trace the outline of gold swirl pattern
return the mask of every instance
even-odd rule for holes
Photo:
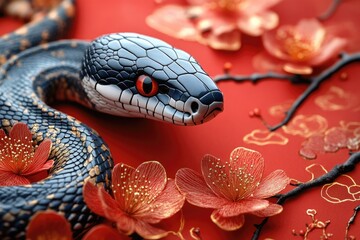
[[[288,134],[295,135],[299,135],[303,137],[307,138],[315,134],[317,134],[325,132],[328,127],[328,124],[326,119],[320,115],[315,115],[307,116],[303,115],[299,115],[294,118],[288,125],[283,127],[283,130]]]
[[[255,144],[261,146],[274,144],[277,145],[285,145],[290,141],[286,137],[279,133],[275,132],[271,132],[267,130],[255,129],[250,133],[244,136],[243,141],[250,144]]]
[[[294,101],[295,100],[289,100],[277,105],[275,105],[269,108],[269,114],[276,117],[277,116],[281,117],[285,115],[284,114],[291,106]]]
[[[328,202],[335,204],[339,203],[348,202],[360,201],[360,186],[351,176],[347,175],[343,175],[339,177],[337,181],[332,183],[326,184],[322,187],[321,192],[321,197]]]
[[[329,111],[335,111],[349,109],[353,107],[358,104],[358,98],[357,96],[347,92],[341,88],[336,86],[331,86],[327,93],[323,95],[316,98],[315,100],[315,104],[319,106],[322,110]]]

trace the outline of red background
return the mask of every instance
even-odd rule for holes
[[[348,150],[341,150],[336,153],[320,154],[316,160],[308,161],[299,156],[298,151],[305,138],[300,136],[286,135],[281,129],[277,131],[290,139],[287,145],[269,145],[261,146],[244,142],[243,137],[255,129],[266,129],[261,122],[248,116],[249,111],[260,108],[265,119],[272,123],[277,123],[282,118],[271,116],[267,111],[270,107],[295,99],[304,91],[306,85],[293,85],[285,81],[269,80],[254,84],[248,83],[222,82],[217,85],[223,91],[225,100],[225,110],[213,120],[200,126],[192,127],[181,127],[148,120],[120,118],[94,112],[72,103],[57,104],[55,107],[77,118],[95,129],[109,145],[116,163],[123,162],[135,167],[144,161],[156,160],[162,163],[166,169],[169,177],[173,178],[177,170],[183,167],[187,167],[200,171],[200,159],[208,153],[224,159],[228,158],[231,151],[238,146],[254,149],[262,153],[265,159],[265,174],[278,169],[284,169],[289,177],[304,181],[309,180],[310,176],[304,169],[312,163],[322,164],[328,170],[336,164],[348,159]],[[90,40],[100,35],[112,32],[136,32],[157,37],[192,54],[202,65],[205,70],[212,76],[222,73],[224,62],[231,62],[233,66],[232,73],[250,74],[256,71],[252,65],[252,57],[263,50],[260,38],[244,36],[241,50],[234,52],[216,51],[197,43],[176,39],[158,32],[146,25],[145,20],[159,5],[153,0],[107,0],[103,1],[89,0],[78,0],[76,19],[68,38],[86,39]],[[283,213],[270,219],[263,231],[260,239],[270,238],[275,239],[302,239],[292,235],[292,230],[306,230],[305,223],[310,223],[310,217],[306,215],[306,209],[316,209],[318,213],[315,217],[322,221],[331,220],[326,232],[333,233],[332,239],[344,239],[346,223],[360,201],[332,204],[320,197],[320,188],[316,188],[302,195],[285,203]],[[324,111],[313,102],[315,98],[324,94],[334,85],[359,97],[360,84],[359,86],[360,63],[353,63],[321,85],[320,89],[306,101],[296,114],[308,115],[319,114],[327,119],[329,127],[338,126],[340,120],[360,122],[359,110]],[[253,224],[261,222],[260,218],[247,216],[244,228],[234,232],[226,232],[219,229],[210,219],[211,210],[199,208],[186,203],[184,207],[185,228],[183,233],[186,239],[190,239],[188,231],[192,227],[200,227],[203,239],[250,239],[255,228]],[[285,0],[273,8],[280,15],[280,23],[295,23],[301,18],[318,16],[330,5],[331,0],[316,1],[310,0]],[[342,2],[333,17],[326,22],[333,24],[347,22],[352,22],[359,27],[360,0],[347,0]],[[0,19],[0,34],[17,28],[21,23],[12,19]],[[179,223],[178,215],[164,224],[164,229],[177,230]],[[350,233],[360,239],[360,218],[351,229]],[[350,175],[360,185],[360,168]],[[318,239],[322,232],[318,230],[310,235],[310,239]],[[345,80],[338,76],[344,71],[348,76]],[[164,0],[164,4],[171,1]],[[167,239],[176,239],[174,236]],[[170,2],[183,2],[173,0]]]

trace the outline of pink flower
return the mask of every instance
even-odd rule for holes
[[[258,58],[258,61],[266,61],[266,63],[262,62],[256,65],[263,65],[267,64],[269,68],[274,68],[269,70],[276,70],[276,64],[280,65],[281,69],[286,72],[294,74],[300,74],[304,75],[313,73],[313,68],[324,64],[339,54],[340,50],[344,48],[346,44],[346,39],[331,35],[329,31],[316,19],[303,19],[296,25],[284,25],[275,30],[264,33],[262,37],[264,46],[270,56],[262,60]]]
[[[143,163],[136,168],[123,164],[117,164],[114,168],[112,174],[112,191],[113,197],[105,191],[104,187],[97,187],[88,181],[84,186],[84,199],[89,208],[95,213],[106,218],[111,221],[116,223],[117,229],[125,234],[129,235],[135,232],[144,238],[151,239],[155,239],[168,235],[166,231],[150,225],[158,223],[163,219],[169,218],[181,209],[185,200],[184,196],[179,192],[175,185],[174,180],[167,178],[164,167],[160,163],[153,161]]]
[[[241,32],[253,36],[260,36],[265,31],[275,28],[278,24],[278,15],[268,9],[282,0],[188,0],[189,6],[171,5],[166,5],[158,9],[151,15],[147,19],[147,23],[152,27],[166,34],[179,38],[190,40],[196,40],[215,49],[230,50],[238,50],[241,45]]]
[[[185,195],[188,202],[196,206],[215,209],[211,215],[212,221],[224,230],[232,231],[242,227],[245,221],[244,214],[253,214],[257,216],[264,217],[272,216],[278,214],[282,211],[282,206],[272,203],[264,199],[275,195],[285,188],[290,181],[283,170],[275,170],[263,179],[264,160],[259,152],[240,147],[233,150],[230,156],[230,162],[224,162],[210,155],[204,156],[201,163],[202,176],[196,172],[190,169],[179,169],[176,175],[176,184],[180,190]]]
[[[31,176],[48,170],[53,166],[54,162],[53,160],[48,160],[51,147],[51,139],[46,139],[41,142],[39,146],[34,147],[32,139],[32,134],[25,123],[16,123],[9,132],[8,137],[3,129],[0,129],[0,186],[8,186],[29,184]]]
[[[31,240],[72,240],[72,233],[70,223],[66,220],[64,216],[57,213],[53,211],[47,210],[48,211],[40,212],[36,213],[32,218],[27,228],[26,239]]]

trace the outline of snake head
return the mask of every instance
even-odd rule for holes
[[[97,110],[116,115],[130,117],[141,117],[164,121],[180,125],[195,125],[203,123],[213,118],[223,110],[223,95],[212,80],[204,71],[194,58],[184,51],[177,49],[158,39],[134,33],[122,33],[102,36],[92,42],[85,55],[82,72],[82,84],[91,102]]]

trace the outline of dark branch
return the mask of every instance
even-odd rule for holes
[[[284,194],[280,195],[277,201],[277,204],[283,205],[287,200],[294,197],[299,195],[307,190],[311,189],[315,187],[324,185],[325,184],[333,182],[337,178],[343,174],[347,173],[355,169],[356,165],[360,162],[360,152],[352,154],[343,164],[337,165],[329,172],[311,181],[301,184],[297,187]],[[263,228],[267,222],[269,218],[265,218],[260,224],[255,225],[256,229],[251,240],[255,240],[259,239],[260,234]],[[360,209],[360,206],[356,211],[357,212],[353,216],[354,219],[357,213]],[[355,221],[351,219],[348,224],[353,224],[350,221]]]
[[[346,231],[346,233],[345,240],[347,240],[349,230],[352,224],[354,224],[356,218],[358,213],[359,213],[360,209],[360,205],[358,206],[354,209],[354,213],[353,214],[350,218],[347,224]]]
[[[323,21],[329,19],[334,13],[340,4],[342,0],[333,0],[329,8],[322,14],[317,18],[321,21]]]
[[[232,76],[234,75],[226,74],[213,77],[215,82],[224,81],[234,81],[241,82],[250,81],[255,84],[256,83],[261,80],[268,79],[277,79],[289,81],[296,84],[299,83],[308,83],[311,81],[301,75],[292,75],[269,72],[270,73],[266,73],[260,74],[256,73],[248,76],[238,75]]]
[[[251,81],[255,83],[260,80],[272,78],[288,80],[294,83],[310,83],[308,87],[294,102],[287,112],[285,112],[285,116],[283,120],[278,124],[273,126],[265,125],[270,131],[274,131],[280,128],[288,123],[292,118],[296,112],[303,103],[321,84],[324,81],[330,77],[335,73],[345,66],[351,63],[356,61],[360,61],[360,53],[356,53],[348,55],[344,53],[340,55],[340,59],[333,65],[318,75],[310,78],[305,78],[299,75],[288,75],[272,73],[262,74],[253,74],[249,76],[233,76],[228,73],[214,78],[214,81],[223,81],[227,80],[240,81]]]

